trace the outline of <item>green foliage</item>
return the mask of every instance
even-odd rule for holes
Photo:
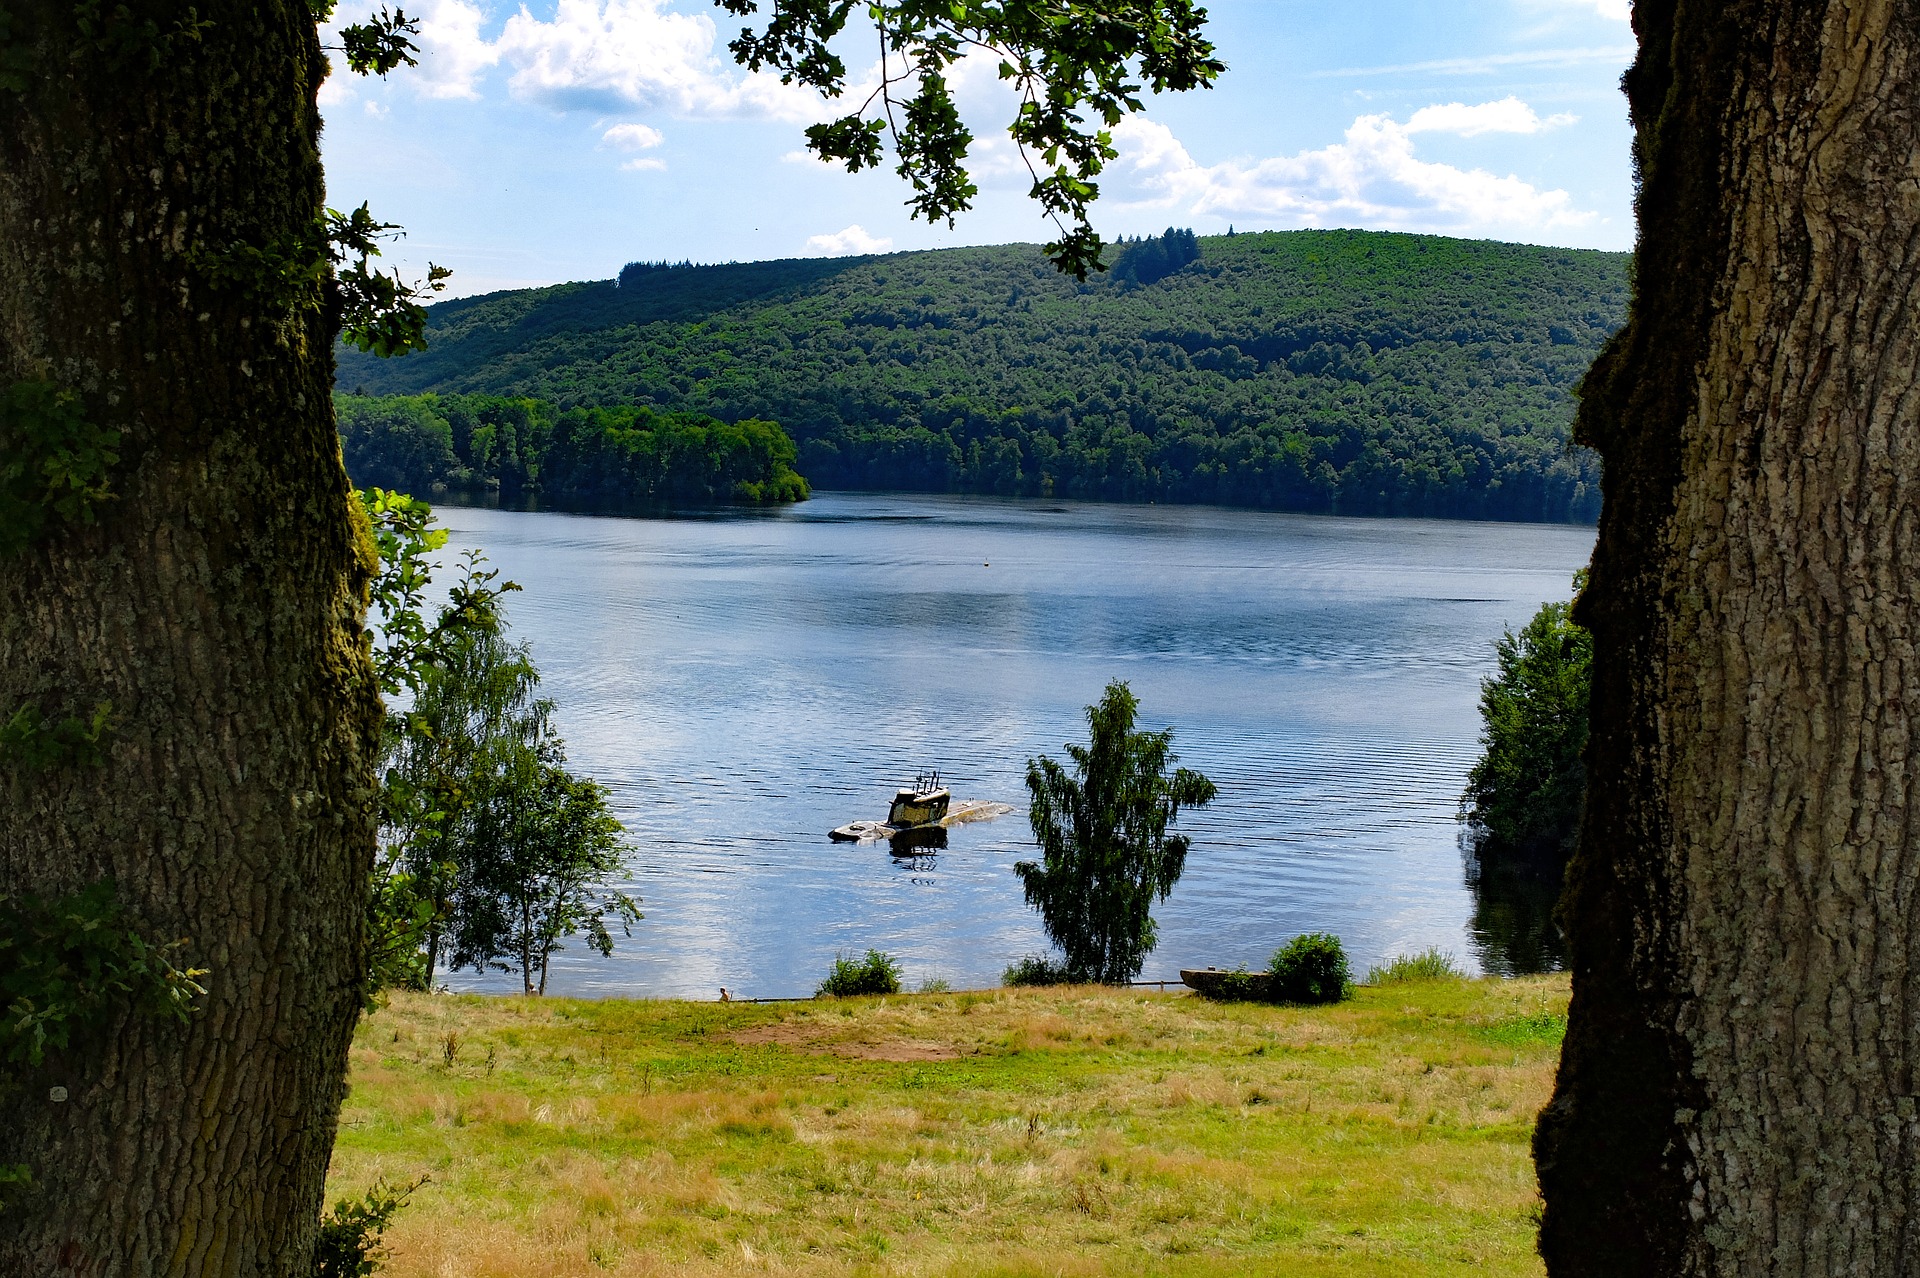
[[[23,1198],[32,1190],[34,1183],[30,1167],[25,1164],[12,1164],[0,1163],[0,1215],[4,1215],[9,1208]]]
[[[314,1248],[312,1278],[366,1278],[379,1270],[387,1257],[381,1241],[395,1214],[428,1178],[422,1177],[397,1190],[378,1179],[360,1200],[342,1199],[321,1221]]]
[[[343,27],[340,32],[341,42],[339,49],[352,72],[364,76],[371,75],[383,77],[399,67],[417,65],[418,46],[406,37],[419,34],[419,19],[407,19],[404,10],[389,11],[384,7],[365,22]]]
[[[348,214],[326,208],[306,232],[261,245],[237,241],[218,248],[199,243],[188,255],[195,272],[207,286],[248,299],[270,312],[312,310],[324,304],[342,341],[373,357],[386,358],[426,349],[427,297],[444,289],[450,270],[430,264],[426,280],[409,284],[397,271],[386,275],[373,268],[372,259],[381,255],[380,241],[398,236],[398,225],[377,222],[365,203]]]
[[[1169,227],[1161,237],[1121,242],[1121,250],[1111,270],[1112,280],[1143,286],[1155,283],[1199,259],[1201,252],[1198,239],[1192,230],[1179,230]]]
[[[1071,774],[1045,755],[1028,761],[1026,783],[1031,797],[1030,823],[1043,860],[1015,864],[1028,904],[1040,912],[1049,938],[1064,952],[1066,969],[1076,981],[1124,984],[1136,977],[1157,940],[1150,912],[1154,900],[1165,900],[1182,873],[1190,840],[1167,831],[1181,808],[1208,804],[1218,792],[1208,777],[1184,768],[1172,772],[1171,732],[1134,731],[1138,702],[1125,682],[1115,680],[1108,685],[1100,702],[1086,709],[1091,744],[1065,746],[1075,766]]]
[[[563,948],[562,939],[584,933],[590,948],[605,957],[614,949],[610,922],[630,936],[632,924],[643,917],[634,898],[604,886],[604,881],[621,870],[628,847],[623,828],[608,807],[606,790],[590,779],[572,777],[562,764],[558,740],[550,736],[514,750],[484,779],[474,808],[477,837],[461,861],[452,899],[452,966],[519,972],[525,993],[545,995],[551,954]]]
[[[382,849],[370,880],[368,904],[368,998],[377,999],[389,988],[426,988],[457,866],[448,856],[461,847],[454,835],[473,794],[469,774],[496,747],[489,740],[512,735],[537,679],[528,661],[509,661],[490,678],[458,682],[471,668],[475,652],[499,639],[501,596],[520,587],[499,579],[476,550],[465,553],[446,599],[429,617],[424,598],[431,584],[432,554],[445,546],[447,533],[434,527],[429,505],[400,493],[371,488],[358,493],[375,539],[381,565],[370,592],[369,640],[382,691],[389,699],[412,698],[411,704],[390,707],[384,726],[381,768]],[[460,691],[448,698],[450,678]]]
[[[500,625],[500,597],[521,588],[511,581],[497,584],[498,571],[484,569],[484,555],[471,549],[460,560],[459,576],[429,621],[424,602],[434,563],[428,556],[446,546],[447,532],[433,527],[431,505],[403,493],[368,487],[357,493],[372,528],[381,566],[371,588],[369,622],[375,668],[385,696],[418,692],[423,679],[465,636],[491,631]]]
[[[863,958],[852,958],[837,954],[829,973],[816,990],[816,996],[843,997],[896,994],[901,989],[899,964],[885,952],[869,949]]]
[[[111,730],[112,703],[102,702],[88,716],[72,715],[49,717],[35,705],[20,706],[0,727],[0,766],[13,766],[33,772],[61,766],[94,766],[105,760],[104,744]]]
[[[110,499],[108,472],[119,461],[120,431],[88,422],[79,394],[46,380],[21,380],[0,391],[0,556],[20,553],[46,530],[49,521],[91,525],[97,505]]]
[[[1269,969],[1272,979],[1269,996],[1276,1002],[1307,1004],[1337,1003],[1349,997],[1352,987],[1348,960],[1338,936],[1326,933],[1313,933],[1298,936],[1274,953]]]
[[[1003,971],[1001,985],[1011,987],[1042,987],[1073,983],[1073,978],[1064,962],[1045,955],[1026,955],[1011,964]]]
[[[692,414],[657,413],[645,408],[577,408],[557,413],[543,402],[484,396],[425,396],[374,398],[342,396],[337,399],[344,451],[350,471],[360,482],[495,493],[508,500],[533,492],[545,504],[564,508],[629,509],[732,502],[758,504],[805,500],[808,484],[793,468],[798,449],[775,423],[751,419],[732,423]]]
[[[1491,851],[1564,854],[1573,844],[1584,801],[1586,777],[1583,756],[1587,740],[1592,650],[1591,635],[1572,621],[1570,604],[1551,603],[1544,605],[1518,634],[1510,630],[1496,643],[1497,672],[1482,682],[1482,757],[1471,770],[1462,803],[1462,819]]]
[[[1032,246],[957,249],[853,259],[769,262],[635,271],[625,284],[576,284],[445,302],[430,310],[430,351],[384,365],[344,352],[340,384],[383,393],[441,391],[444,417],[457,392],[531,398],[566,408],[621,405],[780,423],[799,447],[797,467],[814,486],[1221,504],[1343,514],[1591,521],[1599,510],[1598,462],[1568,448],[1573,386],[1625,313],[1626,255],[1360,231],[1312,231],[1200,238],[1201,259],[1145,288],[1111,278],[1082,286],[1059,277]],[[417,481],[355,468],[359,481],[428,491]]]
[[[497,778],[515,767],[520,756],[552,749],[549,703],[537,697],[538,675],[526,646],[510,644],[497,626],[464,631],[425,668],[410,708],[391,715],[381,763],[382,795],[381,853],[374,878],[375,953],[388,955],[386,975],[375,965],[376,983],[424,989],[441,962],[446,934],[462,925],[454,912],[454,896],[485,852],[489,832],[485,808],[497,788]]]
[[[371,259],[380,255],[379,242],[398,233],[397,225],[376,222],[365,203],[348,215],[329,208],[325,211],[323,240],[332,266],[334,302],[343,339],[360,351],[387,358],[426,348],[426,298],[443,290],[451,270],[429,263],[427,279],[416,284],[405,281],[397,271],[385,274],[371,267]]]
[[[205,988],[198,983],[206,970],[177,967],[174,960],[185,947],[184,941],[158,943],[147,938],[127,917],[111,882],[102,882],[52,902],[31,896],[0,895],[0,1053],[0,1061],[15,1067],[39,1065],[47,1051],[65,1049],[77,1031],[99,1028],[117,1006],[129,1006],[143,1013],[185,1020]]]
[[[1459,967],[1453,955],[1435,947],[1410,955],[1398,955],[1383,965],[1376,965],[1369,969],[1366,979],[1368,985],[1412,984],[1439,981],[1453,981],[1465,979],[1467,973]]]
[[[865,9],[877,26],[882,50],[880,84],[852,113],[807,129],[809,149],[856,172],[879,164],[889,134],[898,156],[897,171],[913,188],[908,203],[915,216],[949,223],[978,193],[962,163],[974,139],[951,95],[947,71],[962,57],[979,52],[996,59],[1000,78],[1013,89],[1020,103],[1008,131],[1034,178],[1031,194],[1062,234],[1045,249],[1059,269],[1082,279],[1100,267],[1101,242],[1088,223],[1086,211],[1099,190],[1093,180],[1116,154],[1109,132],[1126,114],[1141,111],[1143,87],[1158,93],[1207,87],[1225,68],[1201,33],[1207,13],[1187,0],[1063,0],[1046,8],[1012,5],[969,6],[946,0],[884,0]],[[835,99],[846,89],[846,65],[833,47],[855,6],[823,0],[774,0],[764,30],[745,29],[729,46],[737,61],[755,70],[767,68]],[[746,17],[759,11],[759,0],[719,0],[729,12]]]

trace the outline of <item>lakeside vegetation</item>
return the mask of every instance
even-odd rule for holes
[[[806,500],[809,485],[794,469],[797,446],[777,424],[754,419],[726,422],[697,413],[660,412],[633,406],[558,409],[540,400],[492,395],[425,394],[382,397],[336,396],[338,423],[348,474],[362,488],[389,488],[420,494],[493,498],[512,504],[532,499],[550,508],[616,511],[725,503],[774,504]]]
[[[798,445],[794,467],[816,486],[1217,503],[1306,511],[1589,522],[1599,511],[1597,462],[1568,445],[1573,386],[1625,313],[1627,255],[1378,232],[1316,231],[1147,240],[1122,252],[1119,269],[1084,285],[1058,274],[1034,245],[955,249],[860,258],[629,269],[623,279],[463,298],[430,308],[427,350],[393,362],[342,353],[339,386],[376,393],[480,393],[541,401],[566,409],[632,407],[779,423]]]
[[[1549,1093],[1568,996],[1565,976],[1499,981],[1423,980],[1365,989],[1335,1007],[1289,1008],[1082,986],[759,1005],[399,995],[359,1026],[328,1201],[429,1176],[387,1232],[390,1278],[584,1278],[588,1275],[783,1273],[803,1275],[1534,1275],[1535,1187],[1528,1149],[1534,1116]]]

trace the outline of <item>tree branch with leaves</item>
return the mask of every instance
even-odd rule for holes
[[[809,150],[854,172],[880,165],[889,139],[897,157],[896,170],[913,188],[907,204],[917,218],[951,225],[979,193],[964,164],[975,138],[953,97],[951,71],[965,57],[995,58],[999,78],[1013,88],[1019,105],[1007,131],[1032,175],[1031,196],[1060,233],[1045,249],[1058,268],[1080,279],[1103,269],[1102,242],[1089,223],[1090,206],[1100,193],[1096,178],[1117,155],[1111,132],[1126,115],[1144,110],[1142,93],[1184,92],[1207,87],[1226,69],[1202,32],[1208,13],[1187,0],[1133,0],[1119,4],[1050,0],[973,4],[951,0],[905,0],[866,6],[878,41],[879,81],[855,110],[806,130]],[[848,0],[774,0],[761,29],[745,28],[728,47],[739,63],[815,89],[830,100],[848,91],[848,68],[835,46],[846,33],[855,8]],[[760,14],[762,0],[718,0],[724,9],[742,18]]]

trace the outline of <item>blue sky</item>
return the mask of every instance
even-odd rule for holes
[[[739,21],[697,0],[423,0],[422,63],[381,83],[336,73],[322,92],[330,204],[360,204],[410,232],[387,258],[417,272],[429,259],[455,269],[450,295],[613,275],[629,259],[747,260],[1051,238],[1024,196],[1030,180],[1003,133],[1011,109],[986,62],[959,76],[960,98],[975,132],[979,205],[951,230],[908,220],[903,183],[888,170],[851,176],[803,154],[804,125],[833,113],[808,94],[734,68],[724,49]],[[1148,99],[1146,113],[1122,125],[1094,224],[1110,237],[1188,225],[1201,232],[1325,226],[1412,230],[1560,245],[1624,249],[1632,243],[1629,135],[1617,79],[1632,55],[1626,0],[1217,0],[1208,25],[1229,69],[1215,90]],[[845,52],[856,80],[865,73],[855,45]]]

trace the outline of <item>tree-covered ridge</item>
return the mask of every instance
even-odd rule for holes
[[[511,503],[534,496],[550,508],[621,509],[734,502],[773,503],[806,500],[808,484],[793,468],[798,450],[789,436],[774,423],[754,419],[726,422],[698,414],[662,412],[635,406],[557,409],[539,400],[489,395],[337,396],[335,400],[347,469],[359,486],[496,496]]]
[[[1597,466],[1589,454],[1567,452],[1572,386],[1625,313],[1626,255],[1375,232],[1311,231],[1200,238],[1198,259],[1147,285],[1110,275],[1084,285],[1059,275],[1032,245],[958,249],[850,259],[789,261],[629,272],[626,288],[609,281],[462,299],[432,308],[428,352],[383,364],[345,353],[340,384],[375,391],[478,391],[542,398],[563,407],[623,403],[782,423],[800,445],[799,467],[815,485],[1227,503],[1312,511],[1586,521],[1598,512]]]

